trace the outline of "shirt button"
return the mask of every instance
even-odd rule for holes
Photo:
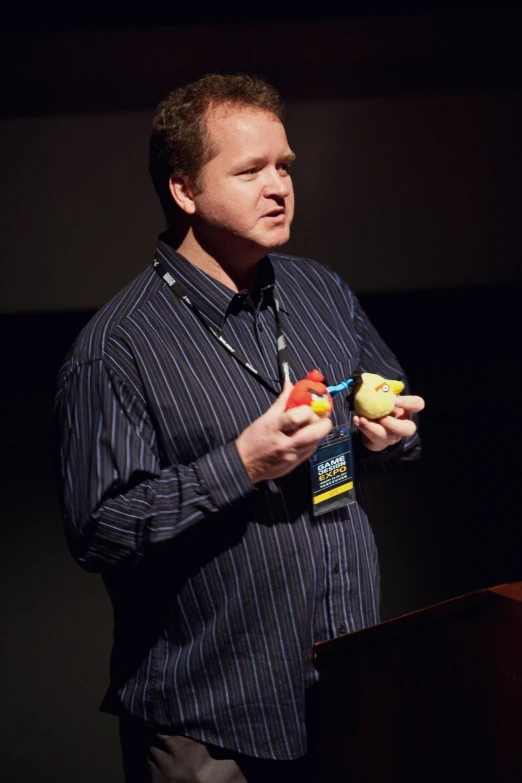
[[[338,563],[335,563],[333,567],[333,573],[335,574],[339,574],[340,570],[340,567]]]
[[[340,624],[338,627],[338,631],[339,635],[343,635],[347,634],[347,628],[344,624]]]

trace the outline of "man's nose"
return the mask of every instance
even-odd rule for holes
[[[281,173],[278,169],[274,168],[268,173],[264,191],[264,196],[276,196],[281,198],[285,198],[289,195],[291,187],[291,181],[289,176]]]

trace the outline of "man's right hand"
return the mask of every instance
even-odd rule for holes
[[[293,386],[287,381],[281,394],[270,408],[243,431],[236,441],[236,447],[251,480],[254,484],[264,480],[273,479],[286,475],[311,456],[316,450],[321,439],[330,433],[333,425],[329,417],[320,418],[309,406],[303,405],[286,411],[285,407]]]

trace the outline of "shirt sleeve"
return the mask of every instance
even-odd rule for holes
[[[396,357],[383,340],[364,312],[356,296],[352,294],[354,323],[359,354],[357,371],[362,372],[372,372],[389,379],[400,380],[405,384],[404,395],[410,394],[408,379]],[[397,462],[405,462],[417,460],[420,456],[421,444],[418,429],[419,424],[418,415],[414,414],[413,419],[417,427],[417,431],[413,436],[402,438],[398,444],[389,447],[379,452],[374,452],[365,448],[359,438],[354,438],[354,452],[356,457],[368,472],[380,472],[397,465]],[[376,470],[371,466],[376,463]]]
[[[161,467],[155,431],[143,400],[137,395],[101,359],[87,362],[77,367],[59,384],[55,409],[55,432],[57,437],[58,469],[63,518],[69,547],[80,564],[88,570],[94,571],[129,558],[138,563],[149,545],[168,540],[212,514],[232,505],[255,489],[239,456],[234,442],[227,443],[190,464]]]

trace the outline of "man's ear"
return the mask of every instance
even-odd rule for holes
[[[195,204],[193,194],[193,190],[189,182],[184,176],[172,175],[169,180],[169,189],[174,200],[180,209],[188,215],[193,215],[195,211]]]

